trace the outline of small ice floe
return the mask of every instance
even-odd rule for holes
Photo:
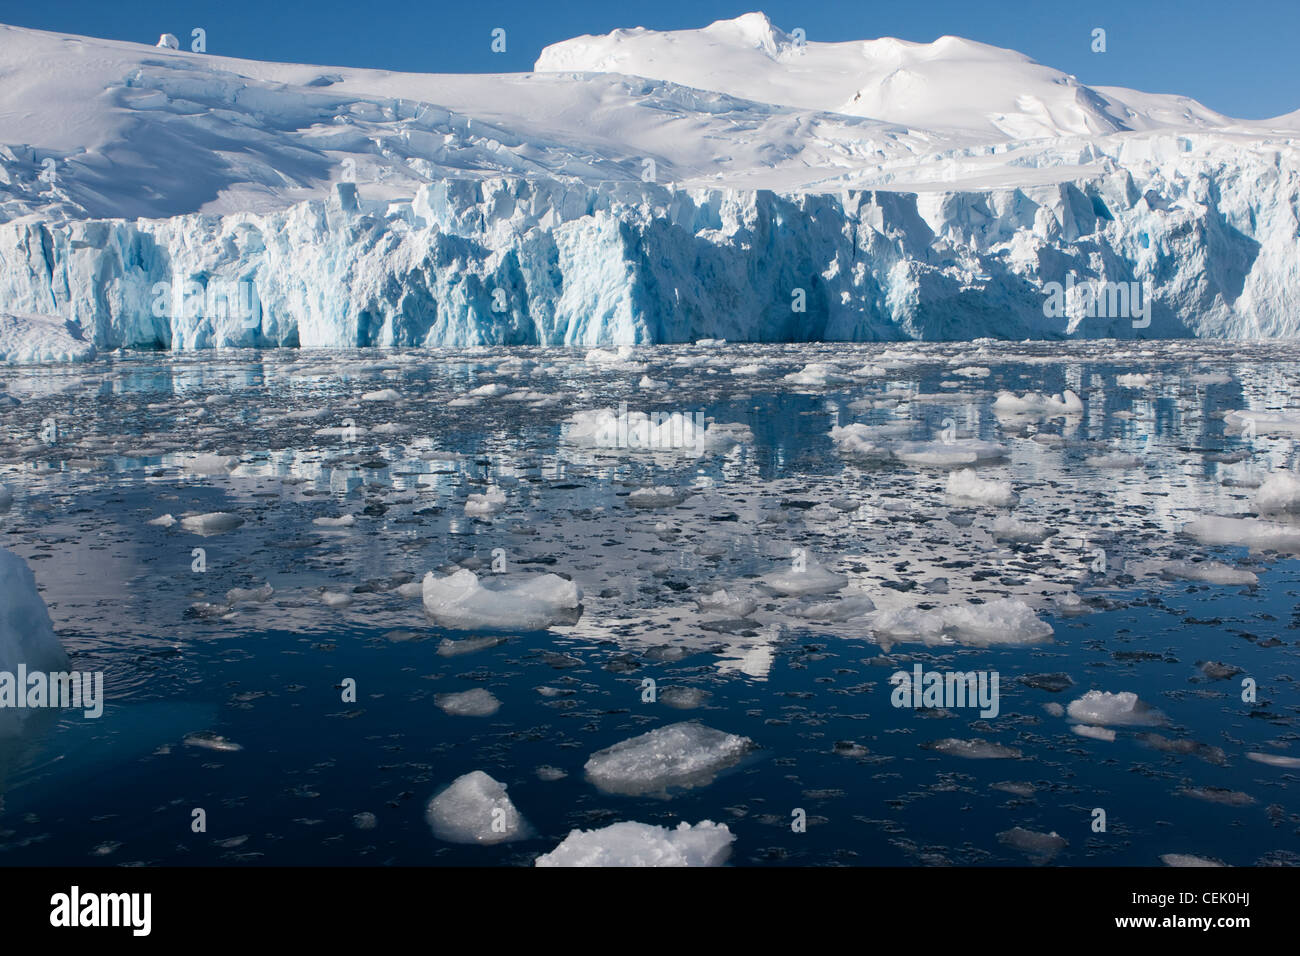
[[[356,519],[354,515],[344,515],[337,517],[332,517],[326,516],[314,518],[312,522],[316,527],[331,528],[346,528],[353,527],[356,523]]]
[[[507,495],[499,489],[490,489],[486,492],[481,494],[469,494],[464,507],[465,514],[469,516],[481,516],[490,515],[498,512],[504,508],[507,502]]]
[[[1235,432],[1248,432],[1257,435],[1271,435],[1300,437],[1300,415],[1249,410],[1238,410],[1225,413],[1224,420],[1226,428]]]
[[[817,623],[839,623],[859,617],[875,610],[875,603],[866,594],[850,594],[836,600],[805,603],[786,609],[786,613],[794,617]]]
[[[1276,767],[1295,769],[1300,769],[1300,758],[1288,756],[1255,752],[1246,752],[1246,758],[1255,762]]]
[[[841,589],[849,582],[847,576],[833,571],[811,560],[806,560],[801,567],[794,567],[768,573],[759,579],[761,584],[772,591],[787,596],[797,596],[832,593]]]
[[[681,686],[671,686],[658,691],[658,701],[663,704],[672,708],[686,710],[695,709],[703,705],[711,696],[709,692],[700,688]]]
[[[1233,380],[1229,374],[1221,372],[1203,372],[1188,375],[1186,380],[1189,384],[1198,385],[1215,385],[1230,384]]]
[[[655,486],[633,490],[627,497],[627,505],[636,508],[650,509],[672,507],[683,503],[692,492],[688,489],[681,489],[670,486]]]
[[[724,453],[738,445],[754,441],[752,433],[744,424],[709,422],[702,413],[658,412],[651,414],[640,411],[596,409],[576,412],[567,419],[564,435],[565,441],[578,446],[622,452],[701,455]]]
[[[173,526],[177,523],[175,519],[169,512],[149,521],[148,524],[152,526],[156,526],[165,528],[169,528]]]
[[[199,732],[186,735],[181,742],[186,746],[222,752],[236,752],[244,749],[241,745],[222,736],[209,732]]]
[[[1024,853],[1034,865],[1042,865],[1051,861],[1068,845],[1068,841],[1053,831],[1049,833],[1036,832],[1019,827],[1015,827],[1009,830],[997,833],[998,842]]]
[[[748,618],[757,608],[757,603],[751,598],[746,595],[731,592],[725,589],[718,589],[696,599],[696,603],[700,611],[706,613],[720,613],[736,619]]]
[[[231,513],[221,512],[213,512],[202,514],[184,516],[181,520],[181,526],[187,531],[204,536],[216,535],[231,531],[241,526],[245,523],[243,518]]]
[[[755,376],[761,373],[763,367],[758,364],[748,364],[734,367],[731,371],[734,376]]]
[[[666,794],[670,788],[692,788],[706,786],[722,771],[735,765],[754,749],[754,742],[748,738],[723,732],[695,722],[682,722],[665,726],[619,743],[593,754],[583,767],[588,779],[603,792],[627,795]]]
[[[1140,700],[1135,693],[1126,691],[1114,693],[1092,690],[1070,703],[1067,712],[1070,718],[1083,724],[1107,726],[1156,726],[1167,722],[1165,715]]]
[[[1171,580],[1188,580],[1220,585],[1242,585],[1252,587],[1258,585],[1258,576],[1254,573],[1216,560],[1196,561],[1175,560],[1162,564],[1158,570],[1161,577]]]
[[[1160,855],[1160,859],[1166,866],[1178,868],[1221,867],[1226,865],[1218,860],[1189,854],[1169,853]]]
[[[320,601],[330,608],[339,609],[343,609],[348,607],[353,603],[354,599],[353,594],[328,590],[321,592]]]
[[[1009,480],[994,480],[980,478],[974,470],[969,468],[950,472],[947,480],[946,493],[947,498],[958,503],[1003,508],[1014,506],[1018,500]]]
[[[467,395],[483,397],[494,397],[506,394],[510,391],[510,386],[498,382],[485,384],[472,389],[467,392]]]
[[[575,623],[581,615],[581,591],[574,582],[554,574],[530,575],[523,579],[495,577],[491,586],[483,585],[472,571],[462,569],[447,577],[439,577],[430,571],[422,581],[422,596],[426,614],[439,626],[455,629],[512,630],[543,630],[553,625]]]
[[[483,688],[475,688],[464,692],[440,694],[435,696],[435,704],[446,713],[453,716],[464,716],[479,717],[493,715],[501,708],[501,701],[489,691]]]
[[[987,378],[991,373],[991,368],[980,366],[964,366],[953,370],[952,374],[962,377],[969,378]]]
[[[1113,742],[1116,738],[1116,732],[1107,728],[1084,724],[1076,724],[1071,726],[1071,731],[1080,736],[1109,742]]]
[[[1243,792],[1215,786],[1204,787],[1184,787],[1174,792],[1179,795],[1190,797],[1207,802],[1228,806],[1241,807],[1253,805],[1257,802],[1255,798]]]
[[[262,603],[270,599],[274,595],[274,590],[268,582],[259,587],[251,589],[235,588],[230,589],[226,595],[227,604],[233,606],[240,603],[250,602],[255,603]]]
[[[1151,374],[1133,373],[1131,374],[1121,374],[1116,376],[1116,386],[1123,388],[1146,388],[1150,386],[1153,380]]]
[[[183,463],[184,470],[192,474],[210,476],[227,475],[240,465],[238,456],[225,456],[213,454],[196,454],[185,459]]]
[[[1061,717],[1065,715],[1065,708],[1059,703],[1054,701],[1043,704],[1044,711],[1050,716],[1057,717]]]
[[[852,377],[843,373],[837,366],[827,363],[809,363],[797,372],[793,372],[784,376],[784,380],[792,384],[819,387],[837,384],[844,384],[853,381]]]
[[[1017,598],[1001,598],[981,604],[952,604],[930,610],[914,608],[900,608],[879,612],[871,623],[873,631],[882,644],[897,641],[918,641],[928,644],[965,644],[976,646],[1031,644],[1048,640],[1054,633],[1051,626],[1037,617],[1033,609]]]
[[[506,638],[502,636],[485,636],[455,640],[445,638],[440,642],[436,652],[439,656],[448,657],[460,656],[494,647],[506,642]],[[417,587],[423,586],[416,582]]]
[[[618,347],[616,351],[597,348],[591,349],[586,353],[584,361],[588,364],[601,365],[609,365],[627,363],[633,357],[633,347],[624,345]]]
[[[375,814],[370,812],[360,812],[353,815],[353,823],[356,828],[360,830],[371,830],[377,828],[377,818]]]
[[[893,448],[893,454],[899,461],[919,467],[960,468],[999,460],[1006,457],[1008,451],[1005,445],[976,439],[958,439],[953,441],[915,441],[901,442]]]
[[[1000,417],[1051,418],[1082,415],[1084,409],[1082,401],[1076,393],[1070,390],[1053,396],[1031,391],[1021,396],[1009,391],[999,391],[993,405],[993,412]]]
[[[555,782],[559,780],[564,779],[568,776],[567,772],[560,768],[549,765],[543,765],[536,768],[535,773],[539,780],[546,782]]]
[[[996,540],[1035,544],[1041,543],[1056,533],[1055,529],[1039,524],[1020,520],[1010,515],[1001,515],[993,522],[992,529],[993,535]]]
[[[713,867],[723,865],[729,857],[734,836],[725,825],[705,820],[693,826],[683,821],[674,829],[633,822],[620,822],[596,830],[584,831],[575,829],[552,851],[537,858],[534,865],[541,867]]]
[[[922,749],[931,750],[948,755],[969,759],[1018,759],[1023,755],[1019,749],[977,738],[973,739],[946,738],[921,744]]]
[[[1259,487],[1254,497],[1254,509],[1261,514],[1288,513],[1300,513],[1300,476],[1290,471],[1278,471],[1269,475]]]
[[[361,397],[361,401],[372,402],[397,402],[401,400],[401,395],[394,389],[388,388],[364,393]]]
[[[1221,680],[1230,679],[1243,672],[1240,667],[1216,661],[1197,662],[1199,669],[1209,678],[1213,680]]]
[[[1260,519],[1210,516],[1188,521],[1183,528],[1184,533],[1203,544],[1244,546],[1254,551],[1268,550],[1292,553],[1300,552],[1300,528]]]
[[[640,380],[638,384],[638,388],[649,391],[657,391],[665,389],[667,385],[666,381],[656,380],[645,374]]]
[[[436,836],[444,841],[468,844],[492,845],[525,838],[531,835],[531,829],[507,795],[505,786],[482,771],[473,771],[456,779],[445,789],[431,799],[426,809],[426,819]]]

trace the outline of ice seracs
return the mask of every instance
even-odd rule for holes
[[[710,867],[723,865],[729,857],[735,837],[725,825],[706,820],[694,825],[683,822],[671,829],[642,823],[622,822],[594,830],[574,830],[552,851],[536,858],[535,867]]]

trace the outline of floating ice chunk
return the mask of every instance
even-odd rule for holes
[[[1300,476],[1290,471],[1278,471],[1269,475],[1259,487],[1254,498],[1255,509],[1262,514],[1290,512],[1300,512]]]
[[[320,596],[320,600],[329,607],[337,609],[347,608],[353,603],[354,599],[352,595],[347,593],[325,590]]]
[[[72,363],[88,361],[95,357],[96,351],[92,343],[82,338],[80,327],[57,317],[36,315],[17,315],[0,312],[0,364],[20,364]]]
[[[1258,576],[1253,572],[1231,566],[1222,562],[1211,560],[1196,562],[1179,560],[1165,563],[1160,569],[1161,576],[1170,579],[1189,580],[1221,585],[1244,585],[1254,587],[1258,582]]]
[[[1150,726],[1163,724],[1166,720],[1164,714],[1139,700],[1135,693],[1126,691],[1115,693],[1092,690],[1070,703],[1067,712],[1070,718],[1081,723],[1106,726]]]
[[[567,772],[562,769],[549,765],[543,765],[536,768],[535,772],[538,778],[544,782],[555,782],[568,776]]]
[[[1255,752],[1248,752],[1245,756],[1250,760],[1270,766],[1295,769],[1300,767],[1300,758],[1288,756]]]
[[[503,383],[489,383],[475,388],[468,391],[467,394],[472,396],[493,397],[505,394],[510,391],[510,387]]]
[[[1116,732],[1107,728],[1084,724],[1076,724],[1071,726],[1071,731],[1080,736],[1109,742],[1113,742],[1116,738]]]
[[[167,513],[149,521],[149,525],[169,528],[177,523],[175,518],[169,513]]]
[[[1007,448],[1001,444],[975,439],[959,439],[949,442],[939,441],[935,442],[915,441],[903,442],[894,447],[893,454],[898,460],[911,465],[950,468],[974,465],[1006,458]]]
[[[1166,866],[1180,868],[1207,867],[1222,867],[1226,865],[1217,860],[1188,854],[1170,853],[1159,856],[1161,860]]]
[[[1065,715],[1065,708],[1060,704],[1054,701],[1043,704],[1043,708],[1045,712],[1054,717],[1060,717]]]
[[[431,800],[426,808],[426,819],[437,837],[448,842],[490,845],[526,838],[531,834],[531,829],[507,795],[505,786],[482,771],[473,771],[458,778]]]
[[[1132,374],[1123,374],[1116,376],[1116,386],[1123,388],[1144,388],[1149,387],[1152,383],[1152,378],[1149,374],[1134,373]]]
[[[700,688],[681,686],[670,686],[659,691],[658,696],[659,702],[672,708],[686,710],[698,708],[704,704],[711,696],[709,692]]]
[[[729,857],[734,837],[725,824],[703,821],[693,826],[682,821],[675,830],[634,822],[621,822],[596,830],[573,830],[556,849],[537,858],[535,865],[541,867],[720,867]]]
[[[576,622],[580,614],[581,592],[575,583],[555,574],[531,575],[515,584],[496,579],[491,586],[483,585],[472,571],[461,570],[447,577],[437,577],[430,571],[423,580],[422,591],[424,608],[429,617],[440,626],[455,629],[513,630],[529,631],[545,629],[555,624]]]
[[[1068,390],[1054,396],[1031,391],[1019,396],[1009,391],[999,391],[993,405],[994,414],[1005,417],[1035,417],[1044,418],[1081,415],[1084,410],[1083,404],[1077,393]]]
[[[16,674],[21,663],[31,672],[48,672],[66,671],[69,666],[68,658],[56,635],[45,603],[38,591],[33,573],[25,560],[4,548],[0,548],[0,672]],[[0,710],[0,738],[17,734],[31,709],[6,707]]]
[[[1279,523],[1258,519],[1211,516],[1189,521],[1182,530],[1195,540],[1208,545],[1233,545],[1246,547],[1252,550],[1270,550],[1282,552],[1300,552],[1300,529]]]
[[[852,382],[851,376],[844,374],[836,365],[825,363],[809,363],[797,372],[790,373],[784,376],[784,380],[793,384],[813,386],[823,386]]]
[[[815,602],[790,608],[788,612],[793,616],[806,620],[821,623],[831,623],[847,621],[871,612],[875,610],[875,603],[865,594],[854,594],[845,596],[837,600]]]
[[[436,652],[439,656],[448,657],[458,656],[475,652],[497,646],[505,642],[506,638],[498,635],[454,640],[445,638],[440,642]],[[416,583],[417,588],[421,586],[417,581]]]
[[[206,731],[187,734],[182,741],[183,745],[220,752],[238,752],[244,750],[243,746],[223,736]]]
[[[577,411],[566,421],[565,440],[580,446],[632,452],[710,454],[728,451],[736,445],[753,441],[752,432],[744,424],[707,422],[702,413],[662,412],[646,413],[641,411],[619,412],[607,409]]]
[[[401,395],[394,389],[388,388],[364,393],[361,397],[361,401],[372,402],[397,402],[401,400]]]
[[[761,373],[763,367],[758,364],[748,364],[735,367],[730,370],[734,376],[755,376]]]
[[[960,502],[993,507],[1012,507],[1018,500],[1009,480],[994,480],[980,478],[974,470],[969,468],[951,472],[948,477],[946,492],[947,498]]]
[[[494,715],[500,708],[502,702],[489,691],[483,688],[475,688],[464,692],[440,694],[435,697],[435,704],[446,713],[455,716],[468,716],[478,717]]]
[[[584,767],[589,780],[602,791],[628,795],[665,794],[669,788],[692,788],[708,785],[722,771],[736,764],[754,748],[753,741],[748,738],[719,731],[695,722],[682,722],[665,726],[619,743],[593,754]]]
[[[830,436],[840,454],[853,458],[885,460],[893,457],[889,446],[880,440],[883,436],[876,428],[862,424],[852,424],[845,426],[836,426],[831,429]]]
[[[1040,524],[1023,521],[1009,515],[1001,515],[993,522],[992,529],[995,539],[1014,542],[1038,544],[1055,534],[1055,530]]]
[[[652,379],[647,375],[642,377],[638,384],[639,388],[645,390],[664,390],[667,386],[666,382]]]
[[[1239,432],[1248,432],[1257,435],[1272,435],[1300,437],[1300,417],[1295,414],[1277,413],[1249,410],[1238,410],[1225,413],[1224,420],[1226,428]]]
[[[498,489],[490,489],[486,492],[481,494],[469,494],[464,509],[466,515],[477,516],[491,515],[503,509],[507,502],[507,497],[504,492]]]
[[[932,750],[949,755],[970,759],[1018,759],[1023,755],[1019,749],[976,738],[972,739],[947,738],[922,744],[923,749]]]
[[[737,619],[748,618],[757,608],[757,603],[751,598],[747,596],[733,593],[725,589],[719,589],[696,599],[696,604],[703,613],[721,613]]]
[[[656,486],[652,487],[636,489],[629,494],[627,500],[628,506],[648,509],[670,507],[680,504],[691,494],[690,489],[680,489],[669,486]]]
[[[224,456],[212,454],[197,454],[186,459],[184,463],[184,469],[188,472],[199,475],[227,475],[239,465],[239,456]]]
[[[351,515],[345,515],[337,517],[329,517],[327,516],[314,518],[312,524],[319,527],[334,528],[345,528],[354,526],[356,522],[355,516]]]
[[[1049,862],[1068,845],[1068,841],[1053,831],[1049,833],[1036,832],[1019,827],[997,833],[998,841],[1027,855],[1032,863],[1039,865]]]
[[[247,602],[262,603],[270,599],[274,593],[274,589],[268,582],[259,587],[252,589],[234,588],[229,590],[226,595],[227,604],[233,606],[237,604]]]
[[[179,50],[179,41],[175,35],[168,33],[164,33],[160,37],[156,45],[157,48],[175,50]]]
[[[181,519],[182,528],[190,532],[204,536],[214,535],[229,532],[243,525],[244,519],[232,513],[219,512],[186,516]]]
[[[629,361],[633,354],[632,346],[620,346],[614,351],[597,348],[589,350],[585,356],[585,363],[590,364],[604,365],[625,363]]]
[[[759,579],[762,584],[776,593],[791,596],[832,593],[841,589],[849,582],[847,576],[833,571],[811,560],[807,560],[802,569],[792,568],[771,572],[763,576]]]
[[[1032,608],[1017,598],[1003,598],[981,604],[949,605],[931,610],[901,608],[879,612],[872,622],[873,631],[882,642],[894,640],[918,640],[928,644],[967,644],[975,646],[1030,644],[1047,640],[1053,633],[1052,627],[1038,618]]]

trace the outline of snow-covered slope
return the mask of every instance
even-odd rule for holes
[[[1295,114],[1258,124],[1228,119],[1189,99],[1084,85],[1014,52],[951,37],[920,45],[894,40],[802,45],[755,13],[690,32],[622,31],[547,47],[534,74],[449,76],[261,63],[0,26],[0,315],[0,356],[33,360],[32,334],[53,328],[98,348],[513,343],[619,344],[723,337],[735,340],[1110,336],[1274,336],[1300,333],[1300,169]],[[1052,283],[1117,282],[1150,291],[1150,315],[1091,313],[1076,297],[1054,313]]]
[[[535,66],[535,71],[606,72],[633,74],[766,102],[867,117],[925,129],[960,131],[995,140],[1095,134],[1169,126],[1214,127],[1230,121],[1193,100],[1112,88],[1094,89],[1016,52],[948,35],[927,44],[890,38],[834,43],[812,41],[777,29],[763,13],[752,13],[696,30],[661,32],[640,28],[572,39],[544,48]]]

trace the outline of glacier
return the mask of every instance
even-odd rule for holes
[[[6,361],[40,361],[120,349],[527,345],[611,346],[723,339],[736,342],[1205,337],[1245,339],[1295,336],[1300,330],[1300,173],[1295,114],[1256,123],[1230,120],[1192,102],[1064,84],[1021,55],[946,37],[924,53],[994,64],[1006,82],[1072,98],[1022,116],[961,130],[903,126],[883,87],[859,88],[853,101],[889,121],[834,111],[802,90],[764,104],[675,82],[684,64],[623,58],[654,79],[599,72],[611,41],[545,50],[536,74],[427,83],[431,78],[238,61],[79,38],[106,51],[90,132],[63,131],[44,148],[16,118],[0,121],[0,328],[30,342],[35,321],[65,323],[74,348],[29,350],[0,343]],[[791,55],[787,36],[751,13],[736,31],[709,34],[712,49],[758,52],[777,64]],[[1147,313],[1130,316],[1057,293],[1092,283],[1144,289]],[[51,55],[50,34],[7,28],[0,56],[20,71]],[[197,187],[145,201],[137,180],[166,163],[193,163]],[[157,134],[175,153],[119,159],[123,141]],[[236,137],[243,129],[251,159],[199,148],[204,136]],[[515,89],[534,97],[537,116],[503,114]],[[664,111],[691,131],[675,138],[647,120]],[[609,104],[590,127],[571,117],[594,100]],[[654,31],[615,31],[620,43],[651,43]],[[870,40],[872,55],[897,59],[909,51]],[[59,79],[58,95],[79,95],[74,78]]]

